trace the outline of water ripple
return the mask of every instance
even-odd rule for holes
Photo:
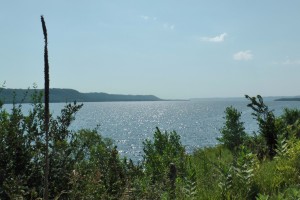
[[[143,149],[142,142],[146,139],[152,139],[156,126],[163,130],[171,131],[176,130],[181,137],[181,142],[185,145],[188,152],[192,152],[196,148],[215,145],[217,142],[216,137],[219,137],[219,131],[223,126],[226,107],[232,105],[242,112],[241,120],[245,122],[245,128],[246,132],[251,133],[257,130],[258,126],[251,115],[252,110],[246,106],[248,101],[167,101],[163,102],[110,102],[84,103],[83,107],[78,113],[74,122],[70,127],[75,130],[86,128],[93,129],[100,125],[99,131],[104,137],[108,137],[114,140],[121,155],[131,158],[136,161],[142,159]],[[296,108],[300,108],[300,102],[279,102],[271,101],[267,103],[277,116],[281,114],[284,107]],[[49,106],[55,116],[60,113],[60,109],[66,104],[55,103]],[[31,108],[29,104],[24,104],[24,110]],[[5,105],[6,108],[10,108],[11,105]]]

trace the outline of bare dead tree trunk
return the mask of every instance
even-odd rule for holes
[[[45,81],[44,90],[44,95],[45,111],[44,115],[45,121],[45,149],[45,167],[44,176],[45,174],[44,181],[44,199],[47,200],[49,199],[49,185],[48,181],[49,177],[49,81],[49,68],[48,55],[48,51],[47,46],[48,46],[46,25],[43,16],[41,16],[41,19],[44,37],[45,42],[44,51],[44,77]]]

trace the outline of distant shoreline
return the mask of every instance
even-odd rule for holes
[[[284,98],[276,99],[273,101],[300,101],[300,98],[299,97],[295,97],[293,98]]]
[[[165,100],[160,98],[153,95],[132,95],[114,94],[102,93],[104,92],[96,93],[97,92],[89,93],[81,93],[76,90],[72,89],[65,89],[52,88],[50,91],[50,103],[58,103],[75,102],[73,101],[80,102],[118,102],[141,101],[174,101],[172,100]],[[7,104],[12,103],[33,103],[32,96],[36,93],[40,93],[44,91],[41,89],[12,89],[0,88],[0,99],[3,103]]]

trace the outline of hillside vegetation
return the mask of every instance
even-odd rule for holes
[[[277,101],[300,101],[300,97],[292,97],[288,98],[281,98],[274,100]]]
[[[241,113],[233,107],[229,107],[225,110],[224,125],[221,131],[220,144],[214,147],[195,150],[193,154],[186,154],[185,149],[180,140],[180,135],[175,132],[164,132],[157,128],[152,140],[143,141],[144,149],[143,162],[135,163],[125,158],[120,158],[117,148],[110,139],[104,138],[94,129],[71,131],[69,127],[82,104],[66,104],[57,118],[50,115],[49,126],[49,157],[50,161],[49,186],[50,199],[262,199],[300,199],[300,111],[292,109],[285,109],[283,116],[275,117],[265,104],[260,96],[254,97],[247,96],[255,118],[259,126],[259,131],[253,135],[247,134],[244,130],[244,124],[240,120]],[[43,197],[44,186],[43,181],[44,177],[45,149],[44,122],[43,116],[45,104],[41,103],[42,93],[35,92],[32,96],[33,100],[31,111],[25,115],[21,111],[23,105],[13,104],[12,110],[8,111],[0,105],[0,199],[38,199]]]
[[[50,103],[64,102],[62,103],[78,101],[79,102],[97,102],[118,101],[161,101],[163,100],[153,95],[124,95],[118,94],[96,93],[81,93],[75,90],[71,89],[60,89],[54,88],[50,90]],[[43,91],[38,89],[12,89],[0,88],[0,97],[4,103],[13,103],[13,101],[16,103],[31,103],[32,99],[31,97],[35,91]]]

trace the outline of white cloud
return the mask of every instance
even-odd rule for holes
[[[153,17],[145,15],[140,15],[142,16],[138,16],[142,19],[148,23],[153,22],[159,25],[161,25],[165,28],[163,29],[169,30],[173,30],[175,29],[175,25],[174,24],[164,23],[160,22],[157,17]]]
[[[286,60],[281,63],[283,65],[300,65],[300,60],[291,60],[291,59],[287,57]]]
[[[140,16],[143,20],[148,21],[149,20],[156,21],[157,19],[157,17],[152,17],[144,15]]]
[[[223,33],[217,36],[211,37],[201,37],[200,39],[201,41],[210,42],[223,42],[225,40],[225,36],[227,36],[227,33]]]
[[[142,15],[141,18],[147,21],[148,20],[151,18],[148,16]]]
[[[251,51],[249,50],[245,50],[247,51],[242,51],[238,52],[233,55],[233,59],[236,60],[240,61],[241,60],[245,60],[245,61],[253,59],[253,55]]]
[[[175,29],[175,25],[174,24],[170,24],[166,23],[163,25],[165,29],[174,30]]]
[[[283,66],[292,65],[300,65],[300,59],[290,59],[289,57],[285,57],[287,58],[283,61],[273,61],[272,64],[275,65],[285,65]]]

